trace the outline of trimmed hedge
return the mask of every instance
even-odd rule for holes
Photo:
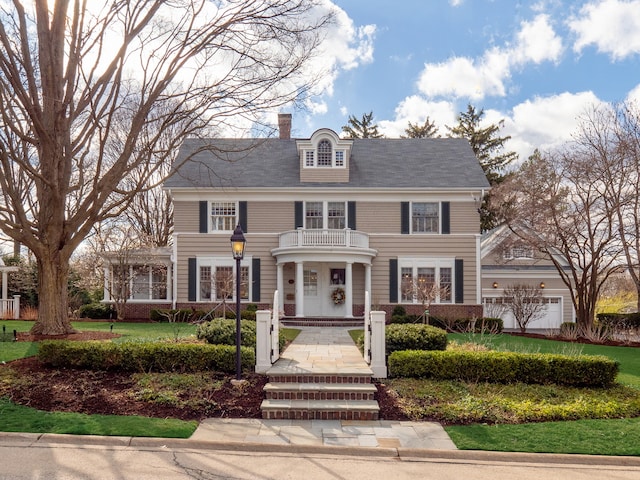
[[[235,347],[224,345],[188,344],[160,342],[128,342],[122,343],[79,341],[50,341],[40,342],[38,357],[43,363],[54,367],[77,368],[96,370],[116,370],[138,372],[176,372],[180,373],[202,371],[213,371],[227,373],[235,373]],[[243,370],[251,370],[255,364],[255,353],[251,348],[241,347],[241,362]]]
[[[393,377],[430,378],[441,380],[456,380],[478,382],[501,383],[552,384],[576,386],[607,387],[614,383],[619,367],[619,363],[604,356],[572,356],[552,354],[527,354],[511,352],[438,351],[428,351],[409,350],[393,352],[388,359],[389,374]]]
[[[196,335],[198,339],[203,339],[210,344],[236,345],[236,320],[218,318],[200,325],[196,328]],[[241,345],[248,347],[255,347],[256,343],[256,323],[248,320],[241,320]]]
[[[447,345],[448,340],[446,331],[426,324],[391,324],[386,326],[386,351],[387,355],[400,350],[445,350]]]

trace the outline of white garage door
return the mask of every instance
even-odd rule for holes
[[[559,329],[562,322],[562,297],[545,297],[543,300],[545,307],[544,311],[541,316],[527,325],[527,330],[536,330]],[[513,316],[506,306],[502,297],[484,297],[485,316],[489,317],[494,316],[502,318],[504,325],[504,329],[519,329]]]

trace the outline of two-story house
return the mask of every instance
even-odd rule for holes
[[[482,316],[479,203],[489,184],[466,139],[343,139],[330,129],[319,129],[309,138],[290,138],[291,115],[283,114],[279,115],[280,138],[254,139],[190,139],[183,143],[165,187],[174,201],[174,239],[172,256],[171,304],[205,310],[236,294],[229,284],[233,282],[235,263],[230,252],[230,237],[236,225],[241,226],[247,241],[245,255],[241,265],[241,301],[269,308],[277,289],[284,316],[303,318],[351,318],[363,315],[366,291],[370,292],[371,307],[391,312],[395,305],[404,305],[407,312],[422,313],[425,287],[434,287],[428,301],[432,315],[463,317]]]

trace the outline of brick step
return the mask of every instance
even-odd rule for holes
[[[327,327],[364,327],[364,317],[347,318],[317,317],[281,317],[280,322],[285,326],[304,326]]]
[[[267,399],[262,402],[261,408],[263,419],[289,419],[312,420],[378,420],[379,414],[379,406],[377,401],[368,400],[364,401],[336,400],[279,400]]]
[[[302,384],[306,383],[325,384],[371,384],[371,373],[303,373],[299,374],[285,373],[268,373],[269,383],[298,383]]]
[[[267,383],[264,388],[267,399],[296,400],[354,400],[358,401],[369,400],[374,400],[374,396],[377,390],[373,384],[366,384],[362,383],[354,384],[321,383],[277,383]]]

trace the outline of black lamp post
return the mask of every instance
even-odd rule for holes
[[[241,353],[240,349],[241,341],[241,316],[240,295],[241,273],[241,268],[240,263],[243,258],[246,241],[241,226],[237,225],[230,239],[233,257],[236,261],[236,380],[241,380]]]

